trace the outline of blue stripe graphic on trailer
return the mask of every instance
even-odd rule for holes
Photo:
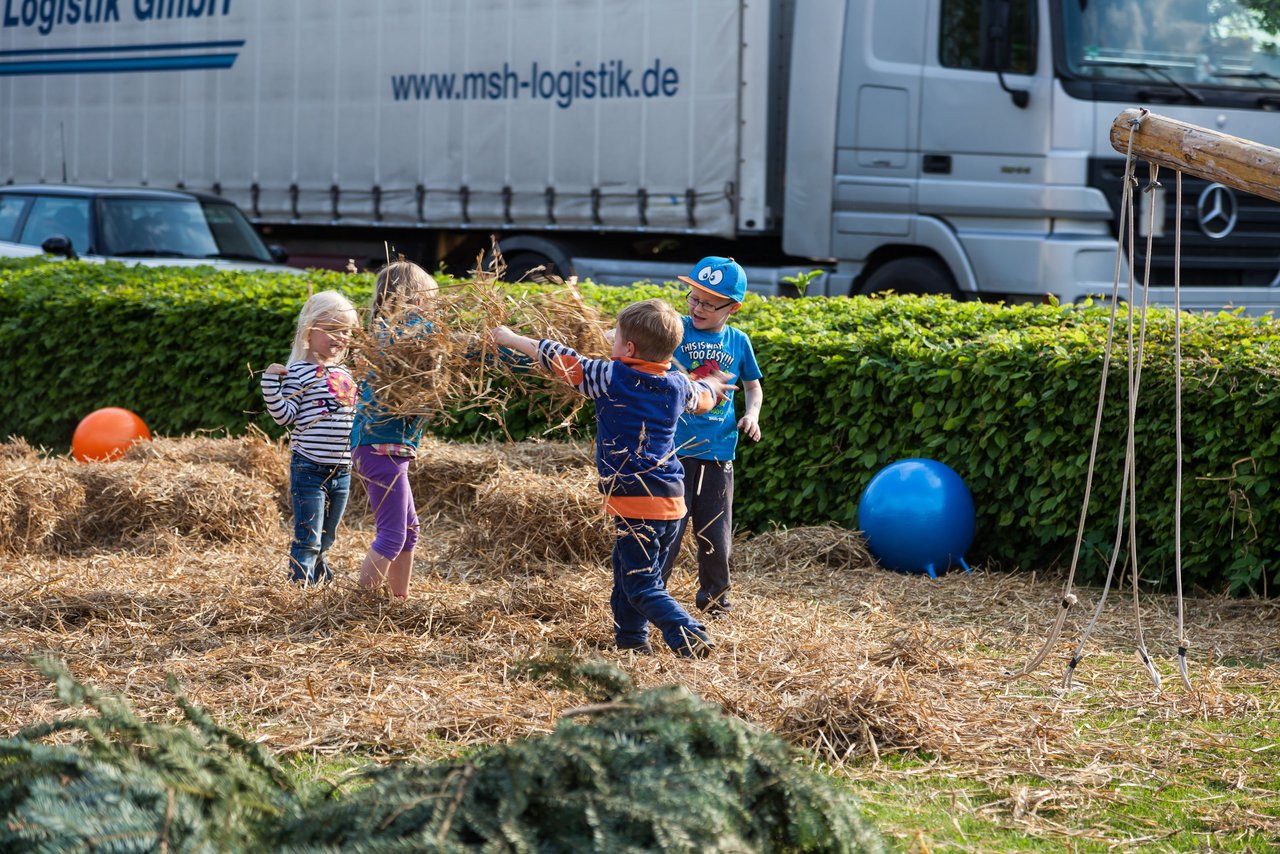
[[[239,54],[210,54],[191,56],[154,57],[89,60],[65,60],[0,63],[0,76],[109,73],[230,68]]]
[[[158,50],[205,50],[221,48],[237,48],[245,46],[245,39],[237,40],[157,43],[151,44],[42,48],[11,50],[0,50],[0,57],[43,55],[136,52]]]

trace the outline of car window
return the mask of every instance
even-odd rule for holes
[[[16,242],[16,231],[23,212],[31,197],[27,195],[6,194],[8,195],[0,195],[0,240],[12,242]]]
[[[74,198],[51,196],[37,196],[34,201],[18,242],[26,245],[39,246],[50,236],[61,235],[69,238],[75,251],[83,252],[89,247],[89,200],[84,198]]]
[[[229,257],[267,261],[271,260],[270,254],[251,224],[238,208],[231,204],[210,202],[203,205],[204,215],[223,255]]]
[[[113,256],[210,258],[237,257],[270,262],[270,256],[249,223],[233,206],[222,203],[201,204],[198,200],[109,198],[101,201],[100,208],[104,254]]]

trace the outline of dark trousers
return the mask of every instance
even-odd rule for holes
[[[642,520],[615,518],[616,539],[612,555],[613,585],[611,604],[615,626],[615,640],[619,648],[637,648],[648,642],[648,623],[652,622],[659,628],[667,645],[678,652],[689,643],[685,628],[703,630],[705,626],[692,618],[668,592],[661,578],[660,569],[667,554],[676,542],[678,520]]]
[[[681,457],[685,472],[685,500],[688,512],[681,522],[676,542],[663,565],[662,576],[664,585],[668,582],[686,529],[692,527],[697,548],[698,587],[695,603],[699,609],[710,611],[727,611],[731,609],[728,593],[730,586],[730,566],[732,535],[733,462]]]

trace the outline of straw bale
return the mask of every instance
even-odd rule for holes
[[[480,487],[466,521],[466,530],[450,560],[457,563],[464,555],[501,573],[516,570],[526,573],[545,571],[548,564],[598,564],[606,560],[612,548],[614,533],[612,521],[605,515],[594,469],[584,467],[557,473],[542,473],[511,468],[501,465],[495,475]]]
[[[505,464],[513,468],[519,468],[546,473],[562,472],[594,465],[595,458],[594,445],[589,442],[527,440],[521,442],[495,445],[495,450],[503,456]]]
[[[875,567],[875,563],[860,532],[843,528],[833,524],[770,530],[735,543],[735,563],[740,567],[761,571],[774,567],[799,567],[822,566],[834,569]]]
[[[500,466],[502,457],[494,446],[463,444],[426,438],[419,445],[417,459],[411,464],[408,477],[418,511],[423,514],[444,514],[457,518],[467,513],[482,485],[494,475]]]
[[[263,538],[280,527],[281,519],[275,488],[217,463],[203,464],[161,459],[134,460],[85,464],[77,470],[86,495],[82,510],[71,522],[75,545],[82,547],[106,547],[145,542],[168,533],[216,542],[244,542]]]
[[[71,465],[65,460],[43,460],[34,455],[30,457],[0,459],[0,550],[21,554],[55,548],[65,539],[67,522],[81,511],[85,500],[85,487],[74,477]]]
[[[19,460],[30,460],[38,457],[38,452],[23,437],[15,436],[10,436],[6,442],[0,444],[0,462]]]
[[[589,445],[561,442],[528,441],[516,443],[492,443],[470,444],[426,438],[419,445],[418,457],[410,468],[409,479],[419,512],[431,514],[443,513],[453,518],[464,518],[474,503],[479,490],[503,468],[526,470],[541,473],[558,473],[591,465],[593,461]]]
[[[289,475],[289,449],[285,441],[272,439],[259,430],[250,430],[246,435],[234,437],[228,436],[221,437],[198,435],[169,438],[157,437],[148,442],[133,443],[123,456],[124,460],[142,461],[155,460],[183,463],[208,464],[221,464],[238,473],[270,485],[280,498],[282,510],[291,510]]]

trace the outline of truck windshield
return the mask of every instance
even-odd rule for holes
[[[192,200],[108,198],[100,201],[100,228],[103,244],[101,255],[135,257],[223,258],[271,262],[270,254],[248,221],[233,204]]]
[[[1280,27],[1271,3],[1260,0],[1061,0],[1064,58],[1070,75],[1102,81],[1168,84],[1187,94],[1189,85],[1280,91],[1280,52],[1276,32]]]

